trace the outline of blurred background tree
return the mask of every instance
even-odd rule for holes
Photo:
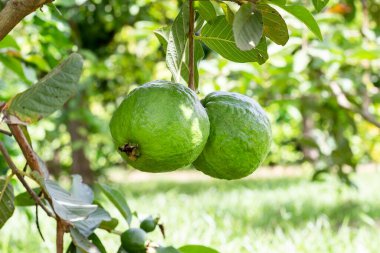
[[[380,162],[380,92],[380,62],[378,58],[380,33],[380,1],[347,1],[330,1],[329,5],[316,16],[324,36],[324,41],[317,41],[300,22],[284,13],[291,32],[291,39],[284,47],[273,44],[268,45],[270,58],[266,64],[249,63],[239,64],[222,59],[205,48],[207,60],[200,64],[200,98],[214,90],[236,91],[253,97],[265,106],[272,120],[274,140],[271,153],[266,165],[310,164],[315,170],[314,179],[321,179],[324,172],[335,172],[345,183],[350,183],[349,173],[354,172],[358,164]],[[90,183],[98,176],[107,174],[107,170],[126,166],[114,149],[108,128],[110,116],[125,95],[136,86],[155,79],[170,79],[170,74],[165,66],[164,51],[152,32],[174,20],[180,1],[116,0],[58,0],[27,18],[15,30],[0,43],[0,100],[6,101],[15,94],[25,89],[46,73],[71,51],[79,51],[85,58],[85,71],[81,79],[80,93],[66,105],[66,109],[41,122],[38,128],[31,126],[30,130],[38,152],[48,163],[50,169],[56,176],[79,172]],[[6,166],[0,162],[1,169]]]

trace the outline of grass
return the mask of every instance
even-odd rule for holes
[[[157,231],[151,234],[151,238],[162,243],[177,246],[185,244],[204,244],[218,249],[221,253],[284,252],[308,252],[355,253],[378,252],[380,245],[380,173],[364,173],[356,175],[354,179],[359,187],[358,191],[344,187],[332,179],[322,183],[312,183],[305,177],[284,177],[269,179],[250,179],[238,181],[194,180],[187,182],[177,182],[161,180],[134,183],[130,182],[116,186],[124,191],[131,207],[143,216],[147,214],[160,214],[165,224],[167,236],[165,242]],[[33,208],[21,211],[17,211],[0,233],[0,252],[54,252],[54,223],[50,222],[41,214],[41,226],[47,242],[42,242],[33,223],[28,223],[28,218],[34,219]],[[106,232],[99,232],[98,236],[105,239],[105,244],[110,253],[116,252],[120,241],[117,237]],[[106,205],[113,216],[120,217],[117,211]],[[121,224],[119,230],[125,229],[125,224]]]

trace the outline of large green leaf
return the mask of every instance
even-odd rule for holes
[[[212,23],[207,23],[202,29],[201,36],[196,37],[203,42],[210,48],[218,53],[223,57],[229,60],[236,62],[257,62],[261,64],[265,62],[268,58],[267,50],[267,46],[265,38],[263,37],[257,47],[251,50],[247,51],[243,51],[239,49],[236,45],[234,38],[232,29],[232,25],[229,24],[224,15],[222,15],[215,19]]]
[[[0,179],[0,229],[3,227],[6,222],[13,214],[15,209],[14,202],[14,194],[12,185],[8,184],[6,186],[6,180],[2,179]]]
[[[74,228],[70,228],[70,234],[72,238],[73,243],[79,251],[79,252],[90,253],[100,253],[99,249],[93,244],[83,235],[76,229]]]
[[[195,9],[203,19],[207,21],[211,21],[217,17],[217,14],[213,5],[209,0],[205,0],[201,1],[195,1],[194,5],[195,7]]]
[[[241,50],[248,51],[256,47],[259,43],[262,37],[263,31],[263,25],[262,16],[260,12],[254,11],[254,7],[252,3],[248,3],[242,5],[239,10],[236,14],[233,23],[233,32],[237,47]]]
[[[174,21],[171,28],[168,39],[168,43],[166,53],[166,61],[167,65],[173,76],[174,81],[182,83],[183,79],[186,83],[189,78],[189,42],[188,38],[189,26],[189,6],[187,2],[185,2],[179,14]],[[198,85],[199,77],[197,64],[203,59],[204,55],[203,49],[201,44],[197,40],[194,45],[194,49],[195,67],[194,71],[195,73],[195,83],[197,87]]]
[[[179,248],[179,249],[181,253],[219,253],[218,251],[208,247],[200,245],[186,245]]]
[[[113,189],[103,184],[99,184],[100,189],[119,211],[125,219],[129,225],[131,223],[132,215],[132,213],[125,199],[120,192]]]
[[[74,222],[74,226],[80,233],[86,237],[90,236],[94,231],[97,227],[98,228],[102,221],[110,221],[111,219],[110,215],[103,209],[99,207],[98,207],[96,211],[90,214],[85,220]]]
[[[314,6],[316,10],[317,11],[319,12],[328,4],[329,0],[312,0]]]
[[[53,208],[56,214],[65,220],[74,222],[75,221],[79,221],[87,219],[89,216],[91,214],[97,210],[97,205],[93,205],[88,199],[83,199],[66,191],[66,190],[61,187],[55,182],[51,180],[47,179],[48,180],[44,180],[44,186],[46,189],[52,200]]]
[[[36,84],[27,90],[15,96],[8,104],[8,112],[13,115],[17,116],[22,121],[30,123],[38,120],[51,114],[62,107],[66,101],[77,92],[77,86],[82,70],[83,61],[80,55],[75,53],[71,55],[64,61]]]
[[[321,40],[323,39],[320,29],[318,24],[311,13],[303,6],[299,5],[294,5],[288,6],[279,4],[278,6],[280,7],[294,16],[302,22]]]
[[[264,28],[263,32],[266,37],[267,37],[277,44],[281,45],[285,45],[289,39],[289,35],[287,26],[284,20],[277,10],[276,10],[267,4],[257,4],[256,6],[258,10],[262,13]]]

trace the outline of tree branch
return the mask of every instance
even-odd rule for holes
[[[38,172],[43,176],[44,174],[40,166],[37,155],[36,154],[33,150],[24,134],[19,126],[20,125],[12,124],[8,124],[8,126],[11,132],[16,140],[22,151],[24,156],[26,159],[28,164],[31,169]]]
[[[194,0],[189,0],[189,32],[188,36],[189,42],[189,78],[188,85],[190,89],[195,90],[194,77],[195,60],[194,59],[194,29],[195,17],[194,4]]]
[[[339,106],[347,110],[352,112],[357,113],[362,116],[365,120],[379,128],[380,128],[380,121],[377,120],[368,110],[368,108],[362,108],[361,110],[354,107],[350,101],[347,98],[345,94],[339,85],[335,82],[331,82],[330,87],[337,100]]]
[[[53,2],[53,0],[9,0],[3,9],[0,13],[0,41],[19,23],[22,19],[39,8],[40,8],[45,4]]]
[[[49,210],[47,208],[42,202],[40,198],[37,195],[30,187],[25,180],[23,176],[17,168],[15,164],[13,162],[10,156],[2,142],[0,142],[0,151],[3,155],[5,159],[5,160],[14,174],[15,174],[22,184],[31,197],[34,199],[35,203],[39,205],[46,213],[49,217],[51,217],[55,218],[55,215]]]

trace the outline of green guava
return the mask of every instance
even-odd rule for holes
[[[208,114],[210,122],[210,134],[206,145],[201,154],[193,164],[195,168],[212,177],[223,179],[239,179],[247,176],[254,172],[260,165],[266,157],[269,152],[272,138],[270,122],[261,106],[254,100],[246,96],[237,93],[223,92],[212,92],[201,101]]]
[[[147,235],[145,231],[139,228],[132,228],[125,231],[125,232],[121,234],[121,240],[122,248],[128,252],[129,253],[141,253],[146,252],[146,249]]]
[[[140,228],[144,230],[144,231],[148,233],[154,231],[157,225],[158,225],[159,219],[158,217],[154,218],[151,216],[147,216],[140,224]]]
[[[110,129],[114,142],[123,158],[136,169],[148,172],[159,172],[172,171],[190,164],[197,158],[202,151],[206,143],[209,134],[210,126],[206,111],[193,91],[183,85],[166,81],[154,81],[134,89],[124,100],[114,113],[110,123]]]

